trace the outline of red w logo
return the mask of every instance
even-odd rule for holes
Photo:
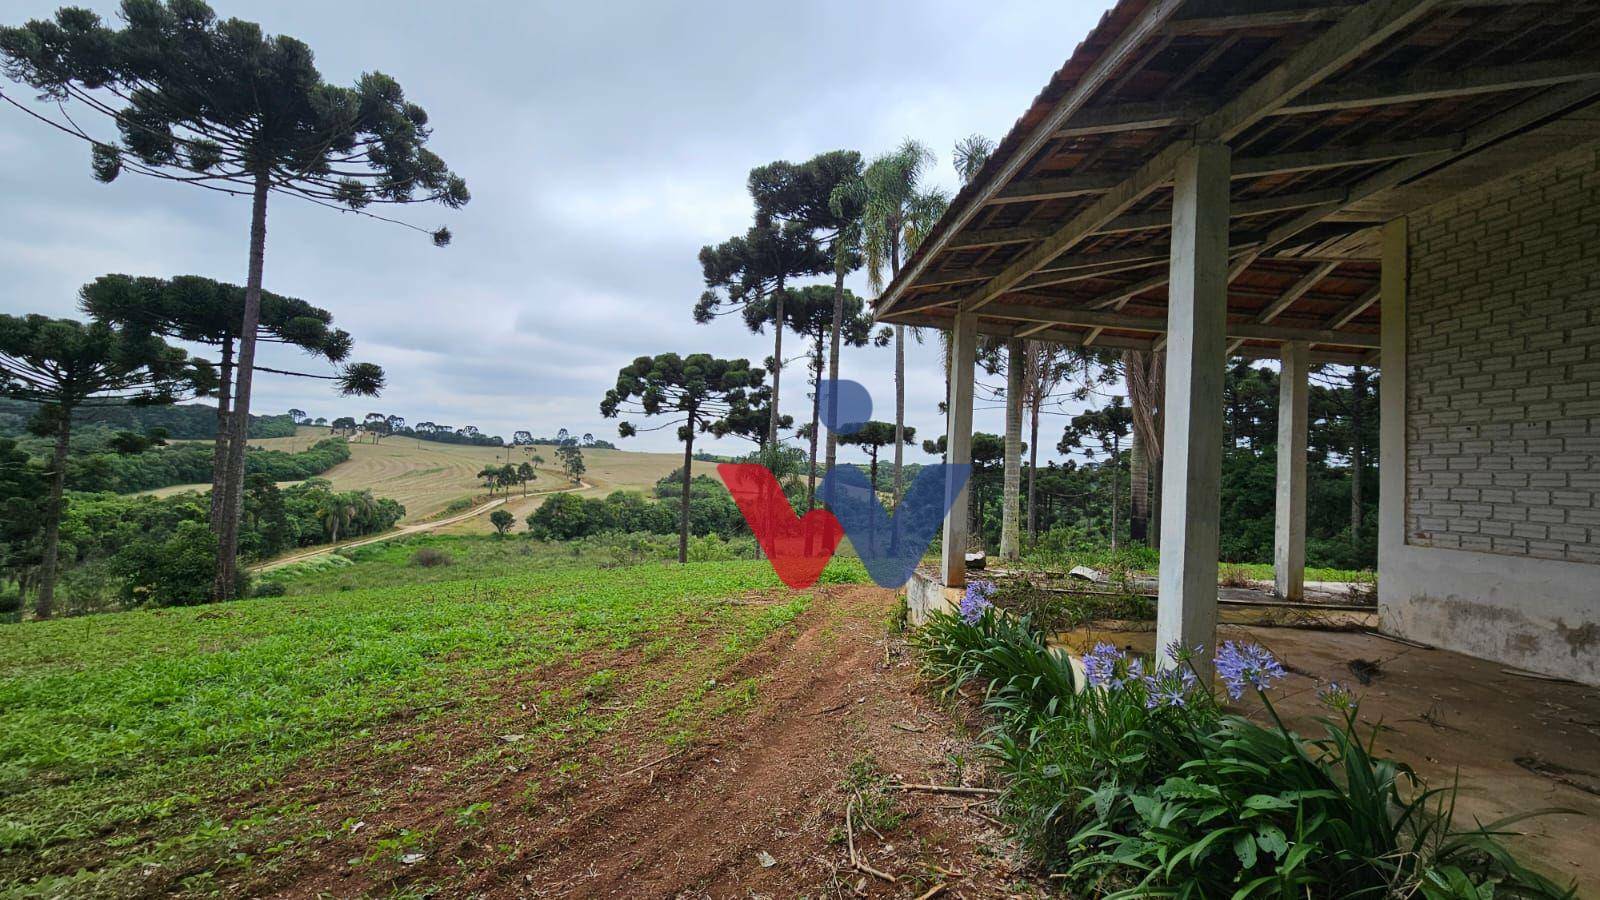
[[[734,464],[718,464],[718,472],[780,579],[791,588],[804,588],[814,584],[833,555],[844,534],[841,524],[833,514],[823,509],[813,509],[802,518],[795,514],[779,483],[769,469],[759,463]]]

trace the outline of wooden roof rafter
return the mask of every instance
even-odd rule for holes
[[[1121,0],[1037,100],[874,307],[884,320],[904,321],[907,315],[940,317],[954,304],[988,321],[992,307],[1063,310],[1082,326],[1047,316],[1009,326],[1012,333],[1040,337],[1067,329],[1086,343],[1129,335],[1089,314],[1131,314],[1152,303],[1163,304],[1172,165],[1195,142],[1213,140],[1235,145],[1230,313],[1244,329],[1265,328],[1276,337],[1229,333],[1240,351],[1260,341],[1287,340],[1281,329],[1344,334],[1335,340],[1370,341],[1377,311],[1371,271],[1338,264],[1370,259],[1374,244],[1360,232],[1386,219],[1364,212],[1391,188],[1414,182],[1600,96],[1600,56],[1579,43],[1560,55],[1551,51],[1600,16],[1600,0],[1325,0],[1185,0]],[[1277,259],[1302,261],[1285,270]]]

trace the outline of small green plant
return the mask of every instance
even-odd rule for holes
[[[856,758],[847,768],[846,775],[841,787],[853,803],[856,827],[864,827],[881,834],[895,830],[906,820],[906,813],[900,806],[886,776],[870,753],[864,753]]]
[[[421,831],[401,828],[392,836],[374,840],[370,848],[360,861],[366,865],[385,860],[406,863],[419,862],[425,855],[421,850],[432,841],[436,829]]]
[[[595,703],[602,702],[609,698],[614,691],[618,676],[617,671],[610,669],[602,669],[591,674],[584,681],[583,696],[588,700]]]
[[[460,827],[475,829],[481,827],[488,813],[492,808],[492,803],[485,801],[478,801],[455,811],[455,819]]]

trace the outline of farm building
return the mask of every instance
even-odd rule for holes
[[[1595,0],[1121,0],[1048,83],[875,305],[878,320],[951,330],[953,351],[947,439],[951,463],[970,461],[975,341],[980,334],[1166,353],[1157,643],[1211,644],[1216,631],[1222,376],[1229,356],[1281,360],[1276,549],[1278,594],[1297,598],[1303,565],[1308,368],[1321,364],[1366,364],[1381,368],[1379,614],[1385,633],[1538,673],[1600,685],[1600,105],[1600,3]],[[938,589],[963,586],[967,507],[963,490],[946,519]]]

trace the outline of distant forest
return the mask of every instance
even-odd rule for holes
[[[73,416],[74,424],[102,426],[107,429],[142,432],[155,428],[165,429],[167,439],[176,440],[211,440],[217,435],[216,407],[202,403],[144,407],[123,405],[79,409]],[[0,437],[18,437],[27,434],[27,425],[38,405],[0,397]],[[251,415],[249,437],[257,439],[294,436],[296,426],[288,415],[260,416]]]

